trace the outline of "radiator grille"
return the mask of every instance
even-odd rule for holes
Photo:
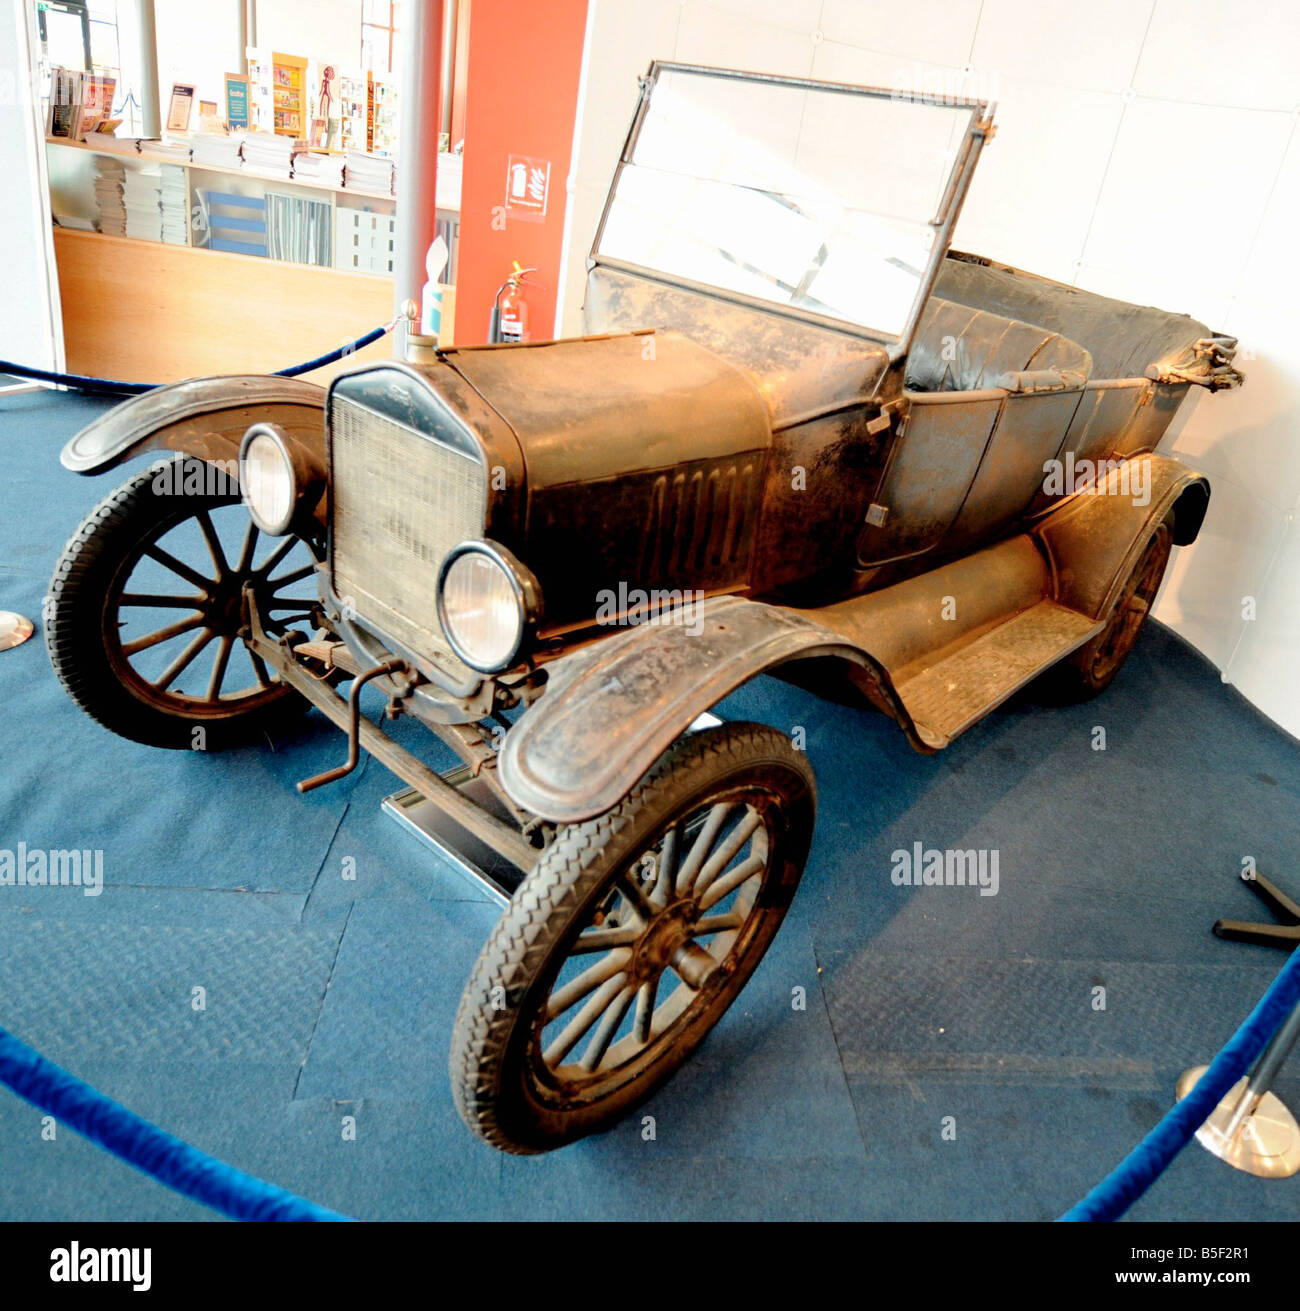
[[[480,463],[432,438],[336,394],[331,411],[332,578],[335,594],[355,611],[419,655],[444,658],[451,656],[436,617],[436,580],[444,557],[458,541],[483,535],[487,477]]]

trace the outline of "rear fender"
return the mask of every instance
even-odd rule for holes
[[[1193,469],[1167,457],[1151,453],[1116,462],[1095,491],[1080,492],[1035,526],[1034,533],[1051,564],[1057,601],[1097,620],[1108,615],[1153,533],[1166,518],[1171,520],[1174,545],[1193,543],[1204,519],[1210,495],[1209,482]]]
[[[644,624],[592,644],[551,664],[546,694],[522,716],[506,737],[498,760],[500,780],[512,801],[547,820],[570,823],[588,819],[615,806],[698,716],[756,675],[798,661],[820,658],[844,666],[866,697],[896,717],[918,749],[926,750],[882,667],[856,645],[799,613],[728,595],[704,601],[691,611],[691,624]]]

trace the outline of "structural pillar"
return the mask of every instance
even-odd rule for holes
[[[154,138],[162,136],[155,13],[154,0],[136,0],[137,34],[137,64],[140,76],[141,135],[146,138]]]
[[[398,88],[399,106],[399,144],[397,165],[396,246],[394,289],[394,312],[400,319],[407,300],[419,301],[425,279],[426,252],[437,236],[436,189],[444,33],[444,0],[405,0],[401,12],[401,76]],[[405,330],[400,321],[394,342],[395,353],[400,356],[405,350]]]
[[[245,77],[249,73],[248,49],[257,47],[256,22],[256,0],[239,0],[239,53],[241,72]]]

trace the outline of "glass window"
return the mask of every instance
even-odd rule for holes
[[[387,74],[392,72],[395,49],[396,17],[396,6],[393,0],[364,0],[362,12],[361,47],[361,62],[364,69],[376,73]]]
[[[940,210],[971,119],[971,107],[929,103],[877,93],[810,86],[779,80],[720,76],[667,68],[658,75],[630,158],[620,170],[597,254],[781,305],[798,307],[897,338],[904,332],[932,256]]]

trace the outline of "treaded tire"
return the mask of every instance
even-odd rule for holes
[[[238,495],[157,494],[152,485],[158,471],[156,464],[138,472],[96,504],[67,543],[54,570],[44,608],[45,642],[52,666],[67,695],[92,719],[119,736],[150,746],[193,750],[195,727],[204,728],[204,749],[219,750],[277,734],[299,719],[309,704],[288,686],[279,688],[254,705],[194,715],[167,710],[147,700],[124,681],[109,658],[107,626],[111,621],[110,602],[129,577],[143,544],[202,511],[240,503]]]
[[[514,1155],[548,1151],[609,1127],[659,1089],[686,1060],[741,991],[771,941],[791,901],[807,857],[816,811],[815,781],[806,757],[780,732],[759,724],[730,723],[682,738],[618,806],[594,819],[563,828],[517,891],[484,946],[461,999],[451,1042],[450,1075],[455,1103],[467,1126],[492,1146]],[[574,939],[615,879],[659,833],[691,812],[691,800],[749,779],[778,797],[780,837],[753,912],[759,924],[710,1002],[707,991],[698,1015],[682,1014],[677,1035],[641,1074],[595,1104],[547,1105],[539,1102],[527,1075],[533,1016],[547,1001],[549,988]],[[505,1005],[491,1005],[494,989]]]

